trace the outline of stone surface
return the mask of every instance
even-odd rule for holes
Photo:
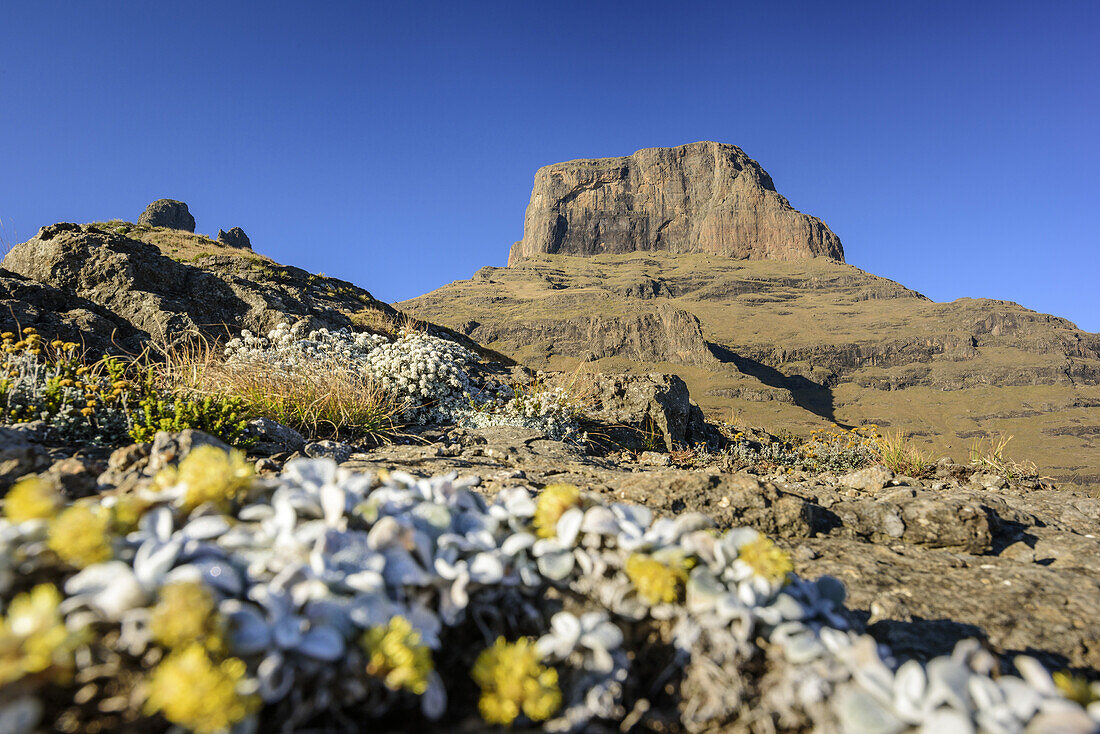
[[[159,227],[163,227],[191,232],[195,232],[195,221],[186,204],[180,201],[169,199],[159,199],[149,204],[139,217],[138,223]]]
[[[707,439],[707,431],[702,411],[691,400],[686,384],[677,375],[654,373],[646,375],[614,374],[595,375],[592,402],[587,411],[590,417],[607,424],[630,428],[629,435],[619,436],[627,445],[639,445],[645,448],[655,448],[657,444],[668,450]]]
[[[194,449],[200,446],[207,445],[229,451],[229,446],[219,439],[207,433],[192,429],[186,429],[179,432],[172,432],[160,431],[155,435],[151,448],[147,466],[144,472],[149,476],[155,476],[159,471],[167,466],[176,464],[185,457]]]
[[[11,428],[0,426],[0,497],[4,494],[17,479],[49,466],[50,460],[48,452],[38,445],[27,440],[22,433]]]
[[[531,255],[546,253],[585,255],[642,251],[703,252],[732,257],[786,260],[824,256],[844,260],[840,241],[821,220],[793,209],[760,165],[736,146],[712,142],[699,142],[672,148],[643,149],[627,157],[569,161],[539,168],[524,221],[524,237],[510,250],[509,265]]]
[[[872,465],[852,472],[841,477],[839,481],[844,486],[865,491],[875,491],[883,489],[893,477],[893,472],[881,465]]]
[[[233,227],[227,231],[219,229],[217,235],[216,240],[224,245],[238,248],[251,249],[251,241],[241,227]]]
[[[91,352],[101,352],[109,350],[115,345],[131,348],[137,345],[133,340],[136,332],[130,323],[89,300],[7,270],[0,268],[0,331],[18,332],[25,327],[34,327],[42,334],[79,344]]]
[[[256,443],[252,447],[253,452],[272,454],[285,451],[299,451],[306,445],[306,439],[298,431],[267,418],[259,417],[249,422],[247,429],[248,435],[256,439]]]

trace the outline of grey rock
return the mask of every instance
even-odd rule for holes
[[[191,232],[195,232],[195,221],[184,202],[170,199],[158,199],[147,206],[138,219],[138,223],[159,227],[163,227]]]
[[[244,231],[239,227],[233,227],[227,231],[219,229],[217,235],[216,240],[224,245],[237,248],[250,249],[252,248],[250,240]]]
[[[90,496],[98,492],[98,478],[106,469],[100,462],[84,457],[70,457],[57,461],[51,465],[44,475],[46,479],[55,483],[68,498],[73,499]]]
[[[881,465],[874,465],[851,472],[839,478],[839,482],[844,486],[865,491],[877,491],[883,489],[894,476],[892,471]]]
[[[44,448],[27,440],[22,433],[9,427],[0,427],[0,494],[5,493],[15,481],[24,476],[38,471],[50,466],[50,456]]]
[[[306,440],[298,431],[265,417],[260,417],[248,422],[247,433],[257,440],[253,447],[254,452],[272,454],[284,451],[299,451],[305,446]]]
[[[200,446],[207,445],[213,446],[228,452],[231,448],[218,438],[204,432],[192,429],[186,429],[176,433],[161,431],[157,433],[152,444],[147,469],[147,473],[152,476],[165,467],[177,463],[187,456],[191,451]]]
[[[328,458],[340,463],[346,462],[350,459],[353,452],[353,447],[345,443],[329,440],[323,440],[319,441],[306,443],[301,451],[310,458]]]
[[[595,377],[593,404],[587,413],[594,419],[616,426],[630,426],[632,435],[627,438],[626,445],[640,445],[644,448],[655,448],[645,443],[658,444],[670,451],[679,446],[705,440],[707,436],[706,424],[701,410],[690,398],[686,384],[679,376],[657,373],[645,375],[618,375],[602,374]]]

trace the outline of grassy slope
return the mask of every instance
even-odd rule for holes
[[[1100,375],[1100,360],[1066,356],[1067,344],[1082,343],[1095,350],[1100,341],[1064,320],[1035,313],[1010,302],[965,298],[946,304],[935,303],[893,282],[823,258],[798,262],[738,261],[698,254],[639,254],[591,257],[540,256],[512,268],[485,268],[474,277],[397,305],[402,311],[458,329],[469,321],[533,325],[598,314],[604,316],[652,310],[657,300],[637,298],[638,285],[657,283],[661,299],[700,318],[706,340],[764,364],[763,368],[728,363],[705,368],[666,363],[634,363],[618,358],[599,360],[601,369],[665,370],[682,374],[702,408],[716,418],[803,432],[835,421],[852,426],[871,421],[913,434],[918,443],[965,461],[968,448],[982,436],[1015,435],[1008,454],[1031,459],[1059,480],[1100,485],[1100,435],[1089,431],[1100,422],[1100,386],[1093,377],[1066,379],[1070,368]],[[535,366],[568,369],[576,365],[577,355],[550,353],[518,331],[484,345]],[[884,355],[879,363],[837,368],[828,354],[862,351]]]

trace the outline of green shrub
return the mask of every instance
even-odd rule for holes
[[[244,435],[248,422],[252,417],[244,401],[238,398],[210,395],[200,398],[193,398],[178,394],[163,397],[153,393],[141,399],[133,416],[129,435],[135,442],[148,442],[160,431],[177,432],[186,429],[199,430],[218,437],[231,445],[245,445],[250,441]]]

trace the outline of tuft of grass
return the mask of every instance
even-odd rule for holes
[[[310,438],[345,438],[386,435],[399,429],[396,419],[407,407],[397,401],[367,374],[334,364],[317,361],[291,371],[277,369],[266,363],[225,363],[215,345],[197,338],[163,347],[165,379],[178,389],[199,396],[217,396],[238,401],[249,413],[265,417],[295,429]]]
[[[918,477],[930,471],[934,465],[930,456],[909,443],[905,434],[901,431],[879,434],[875,442],[875,450],[877,460],[896,474]]]
[[[996,438],[990,437],[972,444],[969,453],[971,464],[984,470],[1002,476],[1009,481],[1027,478],[1034,478],[1038,476],[1038,469],[1034,462],[1027,460],[1020,462],[1007,457],[1004,452],[1014,436],[1002,434]]]

